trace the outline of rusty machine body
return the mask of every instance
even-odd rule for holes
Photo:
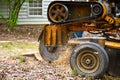
[[[43,31],[40,37],[39,36],[40,44],[40,48],[39,46],[40,51],[40,55],[47,61],[53,61],[59,58],[59,55],[64,54],[57,51],[62,47],[63,48],[64,47],[69,43],[73,45],[74,45],[73,50],[71,53],[70,58],[70,64],[71,68],[76,70],[78,74],[80,74],[86,76],[99,77],[104,75],[104,73],[109,72],[110,74],[110,67],[111,69],[113,65],[114,66],[113,62],[116,57],[112,57],[115,55],[113,54],[119,53],[120,45],[120,38],[119,40],[120,34],[120,4],[118,0],[113,0],[107,1],[103,0],[100,0],[96,1],[91,1],[85,2],[87,1],[82,2],[74,1],[55,1],[51,2],[48,8],[47,14],[48,20],[52,23],[45,26]],[[87,31],[91,33],[99,34],[103,34],[101,36],[97,37],[90,37],[72,38],[71,40],[71,32],[73,32],[74,31]]]

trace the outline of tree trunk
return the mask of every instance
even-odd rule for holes
[[[17,22],[18,22],[18,15],[19,15],[19,11],[20,11],[20,9],[23,3],[25,2],[25,0],[17,0],[17,1],[14,1],[14,3],[13,2],[10,2],[10,4],[9,5],[11,5],[11,6],[9,6],[10,13],[9,13],[9,19],[7,21],[8,30],[13,30],[17,26]],[[10,0],[11,1],[11,0]],[[12,4],[11,4],[12,3]]]

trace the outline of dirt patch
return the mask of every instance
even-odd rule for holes
[[[43,29],[43,26],[45,25],[36,25],[38,26],[29,25],[19,26],[14,30],[10,32],[11,31],[6,31],[5,29],[7,28],[3,25],[1,25],[0,28],[0,41],[4,41],[2,40],[9,41],[23,40],[33,41],[37,41],[40,34]]]
[[[13,80],[85,80],[85,79],[78,76],[73,76],[71,73],[70,68],[67,67],[67,68],[63,66],[59,66],[58,64],[54,63],[48,64],[47,62],[43,61],[36,61],[36,59],[32,57],[25,57],[25,61],[24,62],[20,62],[21,58],[19,57],[10,57],[0,56],[0,58],[3,58],[1,59],[0,60],[0,68],[1,66],[0,70],[1,72],[0,77],[4,80],[4,79],[6,80],[10,80],[8,79]]]

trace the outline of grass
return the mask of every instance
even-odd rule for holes
[[[7,68],[7,66],[3,66],[5,65],[1,66],[0,65],[0,69],[2,69],[6,70]]]
[[[106,75],[104,77],[105,80],[120,80],[120,77],[114,77]]]
[[[72,70],[72,74],[76,76],[78,75],[76,68],[73,68]]]
[[[33,43],[29,42],[17,41],[11,41],[13,42],[8,42],[0,43],[0,55],[7,55],[12,56],[13,59],[18,59],[19,61],[19,63],[24,63],[26,60],[26,56],[24,56],[21,54],[33,52],[36,51],[38,51],[38,46],[39,44],[37,42]]]
[[[25,53],[31,51],[38,51],[38,43],[37,42],[35,43],[26,42],[18,41],[20,42],[16,41],[14,42],[8,42],[0,43],[0,54],[5,54],[5,55],[9,54],[14,55],[18,55],[19,53],[19,55],[23,53]]]
[[[26,61],[26,57],[21,55],[20,56],[16,56],[17,59],[19,59],[19,63],[24,63]]]

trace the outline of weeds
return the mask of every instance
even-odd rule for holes
[[[76,76],[78,75],[76,68],[73,68],[72,70],[72,74]]]
[[[104,80],[120,80],[120,77],[114,77],[106,75],[104,76]]]
[[[38,48],[38,44],[36,44],[25,42],[3,42],[5,43],[0,43],[0,50],[1,52],[0,53],[4,52],[4,54],[18,55],[22,54],[23,53],[27,52],[31,50],[37,50]]]
[[[0,66],[0,69],[2,69],[6,70],[7,68],[7,66]]]
[[[24,56],[20,56],[19,61],[20,63],[24,63],[26,61],[26,57]]]

